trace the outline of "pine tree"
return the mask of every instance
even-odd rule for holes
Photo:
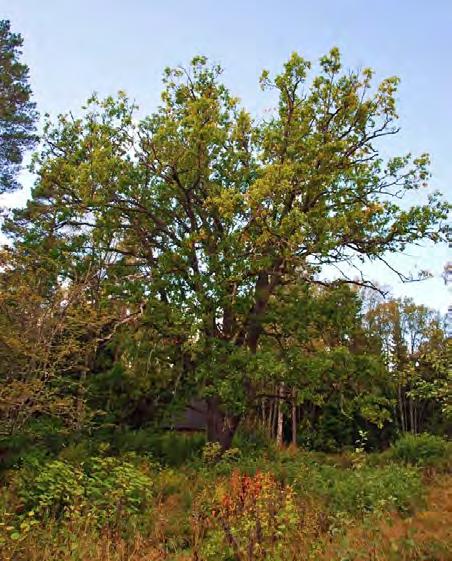
[[[21,50],[23,39],[20,34],[11,32],[9,20],[0,20],[0,193],[12,191],[20,187],[17,178],[23,158],[24,152],[32,147],[36,141],[35,130],[37,115],[35,103],[31,99],[32,93],[29,83],[29,71],[27,66],[20,62]]]

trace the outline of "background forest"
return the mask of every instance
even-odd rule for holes
[[[446,242],[449,203],[429,186],[429,155],[388,155],[387,148],[398,131],[397,77],[376,82],[372,69],[344,69],[337,47],[313,63],[294,52],[276,76],[264,70],[259,85],[275,102],[264,119],[255,118],[223,84],[221,67],[198,55],[187,66],[165,69],[160,105],[149,115],[138,117],[136,105],[121,91],[116,97],[90,97],[81,111],[46,119],[39,137],[28,68],[21,59],[22,38],[5,19],[0,22],[0,192],[20,189],[20,172],[27,150],[34,149],[30,166],[35,184],[24,208],[3,210],[4,243],[0,253],[0,546],[3,560],[188,559],[196,560],[371,559],[449,560],[451,421],[449,348],[443,316],[409,298],[392,298],[389,289],[361,272],[363,262],[385,263],[411,244]],[[426,204],[412,203],[423,189],[429,194]],[[405,271],[393,270],[404,280],[416,281]]]

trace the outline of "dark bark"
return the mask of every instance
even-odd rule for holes
[[[222,407],[218,398],[207,398],[207,440],[210,442],[218,442],[221,446],[222,451],[228,450],[231,446],[233,438],[240,421],[240,415],[236,415],[228,414]]]
[[[271,295],[280,280],[280,269],[283,261],[278,258],[272,271],[260,273],[257,278],[255,288],[255,298],[244,329],[235,339],[236,345],[246,345],[253,355],[257,352],[259,339],[262,332],[262,322]],[[207,418],[207,438],[209,442],[219,442],[223,451],[230,447],[236,430],[240,422],[241,416],[227,413],[218,398],[214,397],[207,400],[208,409]],[[224,335],[230,335],[235,326],[235,319],[231,309],[226,307],[224,311],[223,323]],[[255,389],[246,377],[244,381],[245,390],[248,400],[255,401]],[[210,336],[218,336],[215,326]]]
[[[269,277],[268,273],[260,273],[256,282],[255,293],[255,301],[250,313],[248,321],[248,327],[246,339],[248,347],[252,353],[256,353],[259,339],[262,329],[262,321],[264,313],[266,309],[271,292],[274,287],[269,281]]]

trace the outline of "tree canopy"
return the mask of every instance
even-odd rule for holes
[[[166,69],[161,104],[155,112],[137,121],[134,106],[123,93],[116,98],[89,99],[82,116],[63,115],[45,127],[42,148],[33,161],[37,179],[30,202],[6,224],[6,231],[16,239],[16,247],[36,260],[48,259],[50,282],[69,286],[91,278],[87,303],[117,317],[107,329],[133,317],[139,334],[140,328],[155,333],[151,339],[135,340],[135,357],[153,340],[163,373],[208,401],[208,436],[227,447],[246,408],[256,399],[259,380],[271,375],[272,361],[262,360],[264,331],[271,310],[294,287],[320,283],[322,267],[366,259],[384,261],[387,254],[403,251],[407,244],[424,240],[438,241],[444,237],[448,206],[437,192],[429,195],[428,204],[410,206],[410,196],[428,184],[428,155],[383,157],[382,140],[398,133],[396,102],[398,79],[393,77],[374,85],[372,70],[344,71],[338,49],[333,49],[321,59],[317,74],[312,75],[311,63],[294,52],[277,77],[263,71],[260,87],[277,93],[277,106],[267,119],[253,118],[221,81],[222,68],[196,56],[188,68]],[[295,298],[278,321],[284,327],[294,312]],[[334,285],[350,282],[340,279]]]

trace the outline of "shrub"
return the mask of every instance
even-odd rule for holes
[[[19,492],[26,510],[33,512],[40,518],[59,518],[90,517],[97,527],[119,527],[125,521],[131,522],[134,516],[145,509],[151,499],[152,481],[148,475],[127,459],[112,457],[94,457],[83,465],[75,465],[63,460],[54,460],[24,471],[21,475],[19,485]]]
[[[204,445],[201,456],[203,463],[207,465],[214,464],[221,458],[222,448],[219,442],[209,442]]]
[[[401,512],[409,512],[422,497],[422,483],[420,474],[416,468],[393,465],[376,468],[364,466],[359,469],[342,469],[334,466],[313,464],[306,463],[299,466],[298,474],[294,480],[294,487],[304,496],[315,496],[323,500],[326,506],[332,514],[343,513],[352,516],[361,516],[371,512],[379,512],[387,510],[397,510]]]
[[[200,546],[201,559],[216,561],[235,559],[242,561],[252,560],[257,561],[278,561],[286,558],[284,550],[288,537],[294,533],[299,519],[292,487],[282,485],[270,474],[260,472],[251,477],[235,470],[224,484],[217,487],[213,500],[204,501],[201,508],[195,515],[195,523],[203,528],[202,534],[208,529],[207,537]]]
[[[217,463],[231,464],[239,462],[242,458],[242,454],[241,450],[237,448],[233,448],[223,451],[219,442],[208,442],[203,446],[201,453],[201,463],[207,466],[219,465]]]
[[[406,434],[396,441],[392,448],[391,453],[392,457],[397,460],[409,464],[423,466],[435,466],[446,460],[450,448],[446,440],[438,436],[433,435],[426,433],[416,435]]]
[[[26,510],[34,512],[41,517],[58,517],[70,509],[75,509],[82,505],[84,501],[85,490],[84,486],[85,476],[81,468],[70,464],[62,460],[53,460],[42,465],[37,463],[30,469],[26,469],[22,474],[19,484],[19,495],[22,499]]]
[[[99,526],[112,525],[119,528],[122,516],[131,517],[142,512],[150,503],[152,492],[152,479],[131,462],[115,457],[98,457],[92,459],[86,468],[85,485],[85,494]]]

